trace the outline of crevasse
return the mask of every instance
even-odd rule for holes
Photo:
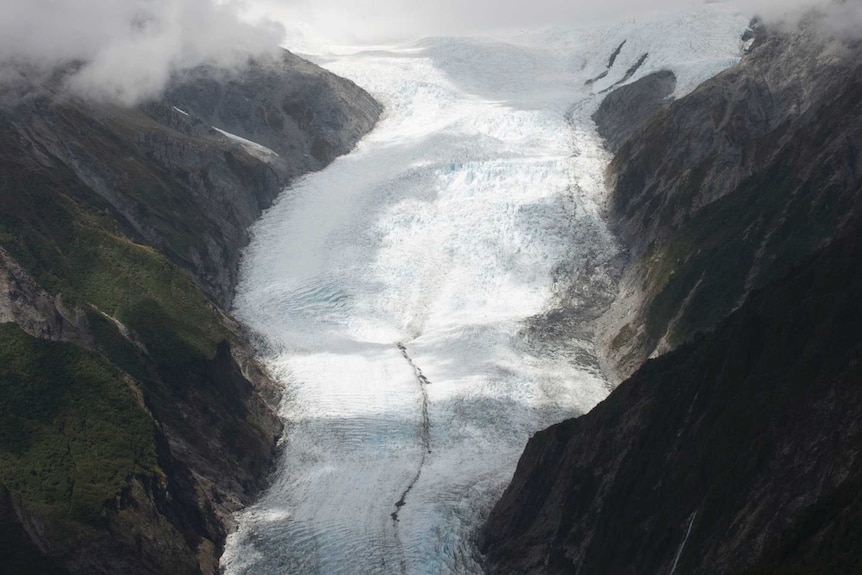
[[[281,412],[288,424],[282,459],[273,484],[258,504],[238,515],[239,528],[229,539],[222,563],[229,574],[482,573],[474,542],[477,528],[509,480],[528,436],[547,425],[590,409],[607,394],[608,386],[590,359],[590,345],[568,346],[529,336],[524,322],[559,305],[565,289],[601,267],[615,255],[616,246],[602,219],[603,171],[609,159],[589,117],[601,100],[598,92],[620,80],[631,65],[650,53],[635,78],[669,67],[677,73],[679,96],[738,59],[746,19],[719,6],[640,21],[504,34],[493,37],[427,39],[411,46],[327,55],[325,67],[358,83],[387,106],[381,125],[349,155],[290,187],[254,228],[254,239],[245,256],[235,308],[238,317],[268,340],[263,359],[286,388]],[[590,86],[585,82],[602,74],[622,40],[626,43],[606,76]]]

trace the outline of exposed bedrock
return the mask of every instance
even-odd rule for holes
[[[600,134],[612,152],[618,151],[621,145],[634,133],[641,129],[647,121],[659,111],[671,103],[671,97],[676,88],[676,76],[672,71],[666,70],[650,74],[630,84],[618,88],[606,96],[593,116]]]
[[[858,264],[862,255],[862,231],[855,222],[853,232],[814,255],[788,275],[751,294],[747,303],[709,334],[647,364],[590,413],[542,431],[530,440],[513,480],[485,526],[483,546],[491,574],[646,573],[857,573],[862,566],[860,489],[862,482],[860,459],[862,402],[862,334],[858,327],[862,318],[862,277]]]

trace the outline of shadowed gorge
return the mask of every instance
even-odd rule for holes
[[[810,30],[794,34],[777,34],[762,39],[739,66],[711,80],[693,94],[654,116],[643,130],[622,143],[609,169],[612,224],[629,247],[632,263],[622,281],[620,298],[599,338],[610,368],[625,377],[651,355],[663,353],[690,339],[698,331],[710,329],[742,303],[749,291],[785,274],[799,260],[838,235],[859,210],[860,182],[854,167],[862,138],[859,105],[861,95],[859,45],[832,45]]]

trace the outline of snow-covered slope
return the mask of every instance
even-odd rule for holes
[[[382,123],[353,153],[289,189],[257,225],[235,305],[239,317],[264,335],[271,348],[266,361],[286,385],[282,413],[289,425],[284,456],[275,484],[259,504],[242,515],[223,559],[229,573],[481,573],[473,539],[475,531],[504,487],[530,434],[551,423],[591,409],[609,390],[586,347],[551,346],[526,334],[525,320],[549,310],[567,286],[583,282],[616,255],[614,243],[601,218],[603,170],[608,160],[589,117],[600,101],[599,92],[619,81],[642,60],[630,81],[667,66],[677,71],[680,94],[737,60],[747,19],[715,7],[708,10],[595,27],[499,35],[493,38],[434,38],[412,46],[328,56],[326,67],[372,92],[388,108]],[[625,40],[610,70],[609,58]]]

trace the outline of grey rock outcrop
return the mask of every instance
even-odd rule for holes
[[[35,337],[59,341],[81,341],[83,336],[76,323],[78,318],[70,318],[70,312],[62,307],[62,302],[49,294],[36,283],[26,270],[22,268],[6,250],[0,247],[0,323],[16,323],[25,331]]]
[[[787,276],[753,293],[747,303],[715,331],[658,359],[650,361],[590,413],[549,428],[531,437],[512,482],[486,523],[483,545],[491,575],[531,575],[583,573],[656,574],[857,573],[862,566],[862,548],[859,543],[862,508],[858,495],[862,482],[860,459],[862,403],[862,331],[857,327],[862,319],[862,276],[857,262],[862,255],[862,231],[857,220],[849,234],[813,256]]]
[[[382,109],[369,95],[350,81],[340,78],[284,50],[278,58],[251,60],[243,70],[227,72],[207,67],[196,68],[175,77],[164,94],[164,100],[202,122],[259,144],[278,154],[269,160],[279,174],[287,178],[319,169],[353,148],[357,140],[371,129]]]

